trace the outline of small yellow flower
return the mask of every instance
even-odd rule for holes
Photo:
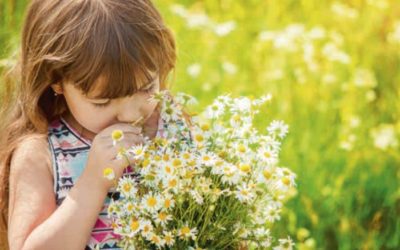
[[[121,130],[114,130],[111,135],[111,136],[115,145],[116,141],[117,142],[122,140],[124,136],[123,133],[123,131]]]
[[[113,180],[115,178],[115,174],[113,169],[111,168],[105,168],[103,172],[103,176],[107,179],[109,180]]]

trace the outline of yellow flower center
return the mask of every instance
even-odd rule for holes
[[[160,212],[158,216],[158,217],[161,221],[165,221],[167,217],[167,214],[163,212]]]
[[[123,189],[125,192],[129,192],[131,189],[131,184],[130,183],[126,183],[123,185]]]
[[[166,199],[164,203],[164,207],[167,208],[169,208],[171,205],[171,200],[170,199]]]
[[[177,184],[177,180],[175,179],[173,179],[168,182],[168,186],[172,188],[176,186]]]
[[[167,161],[171,158],[170,157],[168,154],[164,154],[163,156],[163,160],[166,161]]]
[[[203,124],[200,126],[201,130],[206,131],[208,131],[210,128],[209,124],[203,123],[205,124]]]
[[[174,159],[172,163],[174,167],[178,167],[181,166],[181,162],[182,163],[180,159]]]
[[[289,185],[290,183],[290,182],[289,178],[285,176],[285,177],[282,178],[282,182],[286,185]]]
[[[265,178],[266,179],[270,179],[272,175],[270,171],[266,170],[263,170],[263,174]]]
[[[244,164],[240,166],[240,170],[243,172],[247,173],[250,172],[251,168],[250,165],[246,164]]]
[[[157,203],[157,201],[155,197],[149,197],[147,200],[147,205],[150,207],[154,207]]]
[[[195,135],[195,140],[198,142],[203,142],[204,141],[204,137],[200,134],[196,134],[198,135]]]
[[[138,220],[134,219],[133,218],[130,224],[130,227],[132,231],[135,231],[139,228],[140,224]]]
[[[142,163],[142,165],[144,168],[148,166],[149,166],[150,162],[150,160],[148,159],[144,159]]]
[[[241,153],[245,153],[246,151],[246,147],[242,144],[241,143],[238,147],[238,151]]]
[[[153,235],[151,239],[153,241],[151,242],[158,243],[160,242],[159,236],[158,238],[156,235]]]
[[[186,226],[181,229],[181,233],[184,235],[186,235],[190,233],[190,228]]]
[[[172,168],[170,166],[166,166],[165,169],[165,171],[169,174],[173,173],[172,172]]]
[[[122,130],[114,130],[112,133],[112,138],[114,141],[118,141],[122,139],[123,135],[123,134]]]
[[[185,153],[181,156],[186,160],[190,159],[190,154],[189,153]]]

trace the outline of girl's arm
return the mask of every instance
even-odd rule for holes
[[[10,193],[9,216],[9,226],[8,237],[11,250],[28,249],[83,249],[87,243],[96,220],[103,204],[107,191],[99,182],[84,174],[82,175],[58,209],[56,209],[55,195],[53,189],[53,179],[51,171],[51,164],[47,141],[45,138],[35,138],[33,139],[25,140],[15,152],[10,167]]]

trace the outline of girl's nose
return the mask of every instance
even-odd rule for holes
[[[121,99],[119,104],[118,106],[117,115],[117,119],[119,122],[128,123],[134,123],[138,121],[139,119],[143,119],[142,116],[144,115],[142,109],[143,101],[145,100],[139,100],[139,98],[127,97]]]

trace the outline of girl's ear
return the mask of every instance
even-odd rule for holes
[[[63,94],[63,89],[61,83],[54,83],[56,84],[51,84],[51,88],[53,89],[54,93],[58,95],[59,94]]]

